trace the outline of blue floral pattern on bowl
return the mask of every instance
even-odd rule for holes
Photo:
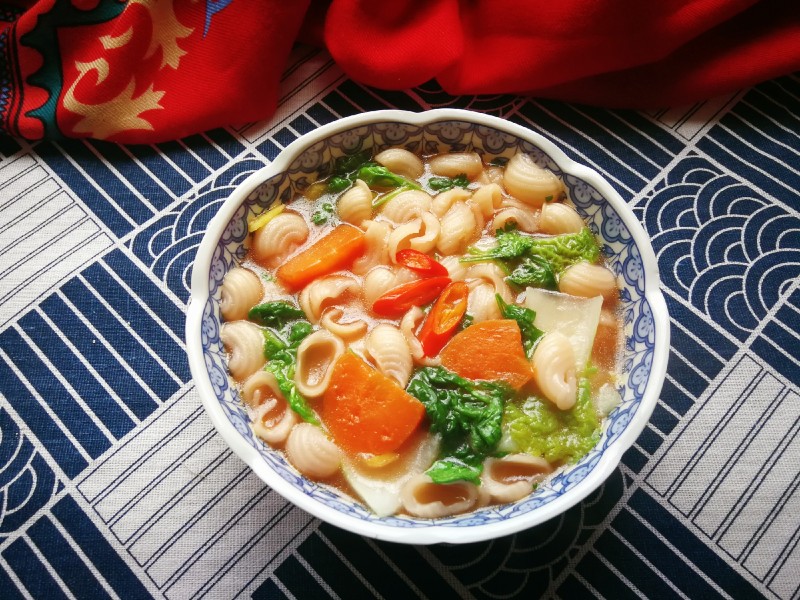
[[[554,501],[582,482],[596,467],[602,456],[624,432],[638,411],[650,377],[655,344],[654,327],[650,304],[645,297],[646,271],[642,266],[641,252],[622,217],[590,183],[570,173],[563,172],[556,161],[538,146],[504,131],[466,121],[451,120],[432,123],[423,126],[391,122],[362,125],[330,137],[309,147],[293,160],[289,169],[259,184],[229,222],[216,246],[208,275],[209,297],[202,318],[202,350],[216,399],[227,418],[245,442],[254,448],[268,465],[290,485],[316,501],[352,518],[403,528],[427,528],[435,525],[457,528],[498,523],[535,510]],[[248,424],[248,415],[235,390],[227,380],[224,350],[219,339],[219,289],[225,273],[242,258],[248,220],[263,212],[277,199],[287,200],[306,189],[310,183],[330,173],[331,166],[338,157],[368,149],[378,151],[390,146],[402,146],[426,153],[469,150],[479,152],[487,161],[509,158],[519,151],[528,152],[537,163],[550,169],[564,181],[570,198],[591,228],[601,239],[608,263],[624,288],[621,299],[626,343],[623,358],[624,372],[620,380],[621,403],[608,417],[599,444],[577,463],[562,470],[527,498],[512,504],[484,508],[472,513],[433,521],[403,516],[378,518],[360,503],[323,484],[312,482],[299,475],[280,453],[270,449],[254,436]]]

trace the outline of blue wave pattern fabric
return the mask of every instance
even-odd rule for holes
[[[323,54],[298,52],[286,74],[284,101],[274,121],[215,131],[159,146],[124,147],[96,142],[48,142],[31,146],[0,138],[0,427],[0,598],[168,598],[249,596],[254,598],[535,597],[584,598],[795,598],[800,591],[800,547],[798,543],[800,402],[800,78],[791,76],[686,109],[639,112],[613,111],[511,97],[450,97],[433,85],[405,92],[378,92],[347,81]],[[601,171],[631,204],[654,242],[671,315],[673,343],[667,380],[650,424],[610,479],[592,496],[557,519],[513,537],[463,546],[410,547],[364,539],[316,521],[267,488],[224,446],[200,408],[186,362],[183,329],[192,260],[205,226],[232,189],[302,133],[342,116],[379,108],[423,109],[448,106],[492,112],[546,135],[576,160]]]

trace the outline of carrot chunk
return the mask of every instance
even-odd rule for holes
[[[276,273],[279,280],[289,289],[293,291],[300,289],[317,278],[339,270],[349,268],[355,259],[363,254],[365,246],[364,233],[359,228],[346,224],[342,224],[333,229],[330,233],[316,241],[308,248],[293,257],[278,269]]]
[[[440,355],[444,367],[467,379],[478,380],[504,381],[517,390],[532,378],[532,370],[523,348],[520,328],[516,321],[510,320],[489,320],[474,324],[461,331],[446,345]]]
[[[329,385],[322,399],[322,417],[335,441],[343,450],[353,453],[383,454],[397,450],[418,426],[425,412],[424,406],[391,379],[367,365],[362,359],[349,352],[341,356],[335,365]]]

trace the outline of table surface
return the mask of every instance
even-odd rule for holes
[[[298,47],[284,76],[280,109],[271,121],[212,131],[168,144],[124,147],[100,142],[61,141],[32,144],[0,137],[0,597],[229,598],[517,597],[605,598],[799,598],[800,585],[800,77],[790,76],[686,108],[643,112],[606,110],[512,96],[450,97],[434,84],[404,92],[379,92],[348,81],[324,53]],[[572,158],[603,173],[632,207],[654,242],[671,317],[672,343],[668,375],[650,424],[601,489],[560,517],[516,536],[470,545],[417,547],[371,541],[324,524],[289,504],[259,481],[225,445],[200,407],[187,365],[183,329],[192,261],[203,231],[195,217],[204,206],[218,206],[235,186],[301,134],[346,114],[393,107],[418,111],[433,107],[460,107],[497,114],[549,137]]]

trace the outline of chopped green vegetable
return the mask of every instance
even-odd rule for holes
[[[509,160],[509,158],[503,157],[497,157],[492,160],[489,164],[493,166],[504,167],[506,166]]]
[[[313,223],[317,225],[321,225],[327,223],[329,219],[333,216],[334,208],[332,204],[325,202],[327,203],[322,203],[320,207],[312,214],[311,219]]]
[[[428,180],[428,184],[431,189],[435,191],[442,192],[457,187],[467,188],[469,186],[470,182],[466,175],[462,173],[454,178],[442,177],[432,177]]]
[[[496,300],[503,316],[507,319],[512,319],[517,321],[521,331],[523,346],[529,359],[532,355],[535,347],[543,336],[544,332],[537,328],[534,324],[536,312],[528,308],[506,303],[499,294],[496,294]]]
[[[596,263],[600,257],[600,249],[594,236],[590,229],[585,227],[578,233],[561,235],[543,238],[537,238],[535,245],[531,248],[530,254],[540,256],[548,261],[556,274],[559,274],[568,267],[579,262],[586,261],[590,263]]]
[[[474,316],[468,313],[467,312],[464,316],[460,325],[460,329],[463,330],[470,326],[474,323]]]
[[[331,193],[338,193],[343,191],[349,188],[353,183],[350,179],[346,177],[335,176],[330,178],[328,182],[328,191]]]
[[[421,189],[418,184],[392,172],[383,166],[377,165],[371,165],[367,166],[362,166],[357,173],[357,178],[363,181],[372,188],[389,189],[405,186],[411,189]]]
[[[286,301],[274,301],[257,305],[251,308],[248,313],[249,320],[264,326],[277,328],[283,326],[287,323],[305,317],[305,313],[301,309]]]
[[[512,270],[509,280],[520,285],[534,285],[555,290],[555,276],[573,264],[584,261],[596,263],[600,256],[600,249],[594,236],[589,228],[585,227],[578,233],[549,236],[535,236],[525,235],[511,228],[496,231],[497,242],[495,247],[483,250],[472,247],[468,249],[469,256],[462,258],[460,262],[477,262],[491,260],[497,260]]]
[[[357,153],[338,157],[335,162],[332,173],[335,176],[343,177],[351,174],[356,171],[366,163],[370,161],[372,152],[370,148]]]
[[[269,329],[264,330],[265,343],[264,348],[264,353],[267,360],[266,369],[274,374],[279,388],[290,406],[302,419],[316,425],[320,425],[318,420],[305,399],[297,390],[294,381],[298,347],[304,338],[311,333],[312,327],[309,322],[303,320],[284,327],[280,335]]]
[[[461,259],[461,262],[481,262],[489,260],[499,260],[516,259],[525,256],[534,245],[536,238],[524,235],[516,231],[512,225],[504,229],[498,229],[496,233],[496,238],[497,242],[495,246],[486,250],[482,250],[472,247],[468,249],[469,256]]]
[[[575,406],[567,411],[561,411],[548,401],[533,397],[528,398],[520,406],[515,403],[506,403],[504,411],[503,426],[503,449],[515,452],[525,452],[542,457],[555,465],[576,462],[596,444],[600,435],[600,423],[591,398],[591,388],[589,380],[582,376],[578,386],[578,394]]]
[[[494,453],[502,434],[501,426],[504,403],[512,392],[507,386],[501,383],[469,381],[441,367],[427,367],[418,371],[406,390],[422,402],[431,424],[431,432],[442,434],[442,445],[439,458],[427,472],[436,483],[443,483],[464,480],[479,484],[483,460]]]
[[[520,286],[530,286],[553,290],[558,288],[556,279],[551,266],[547,259],[535,254],[523,259],[513,270],[508,278],[512,282]]]

